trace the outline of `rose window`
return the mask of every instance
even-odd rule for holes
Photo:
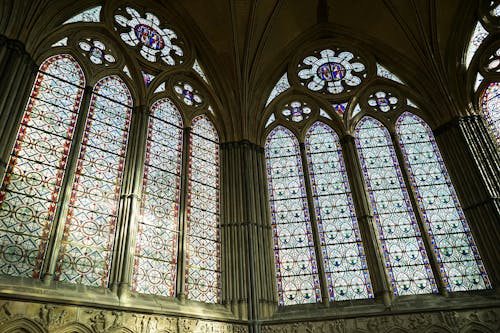
[[[291,120],[295,122],[299,122],[308,117],[308,116],[312,111],[312,110],[306,103],[302,103],[297,101],[294,101],[285,107],[281,112],[285,117],[290,118],[291,118]]]
[[[199,106],[202,102],[202,98],[199,96],[198,91],[193,88],[190,84],[186,83],[179,82],[174,86],[174,90],[176,93],[178,98],[182,100],[186,105],[193,106]]]
[[[85,41],[80,41],[78,45],[83,52],[88,56],[92,63],[97,64],[105,64],[106,66],[110,63],[114,63],[116,60],[111,54],[107,53],[105,45],[101,42],[97,40],[86,39]]]
[[[125,32],[120,33],[120,36],[125,43],[130,46],[139,48],[139,52],[147,61],[156,62],[161,59],[168,65],[175,65],[177,59],[183,56],[183,51],[179,46],[174,44],[174,40],[178,39],[177,35],[173,30],[166,28],[160,28],[160,20],[154,15],[150,13],[146,13],[144,18],[134,9],[127,7],[125,10],[131,18],[129,19],[122,15],[115,15],[115,22],[120,25]],[[178,62],[181,63],[180,59]]]
[[[379,91],[369,96],[367,103],[375,110],[383,112],[387,112],[395,109],[398,103],[398,98],[394,96],[389,92],[388,93],[381,91]]]
[[[308,68],[301,69],[298,73],[299,78],[303,80],[302,84],[307,86],[311,91],[320,91],[325,90],[332,94],[338,94],[350,89],[350,87],[354,87],[359,85],[365,75],[365,65],[357,61],[358,57],[356,57],[350,52],[337,52],[329,49],[325,49],[319,53],[319,57],[311,55],[302,60],[303,64]],[[301,63],[298,67],[304,67]]]

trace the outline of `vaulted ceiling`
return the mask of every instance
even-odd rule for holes
[[[454,86],[447,83],[458,67],[459,57],[465,46],[467,37],[471,30],[479,1],[460,0],[246,0],[158,0],[154,1],[135,1],[134,4],[153,12],[157,11],[181,29],[186,38],[192,40],[209,75],[215,83],[215,90],[224,91],[221,104],[230,111],[232,128],[244,137],[246,129],[253,122],[252,117],[263,105],[273,85],[286,69],[286,62],[305,43],[321,39],[341,39],[375,55],[379,61],[396,72],[412,87],[417,90],[429,89],[430,99],[442,100],[447,98],[460,82]],[[31,44],[34,35],[44,39],[44,34],[60,25],[63,16],[68,18],[91,6],[104,3],[105,8],[116,7],[126,2],[117,0],[94,1],[56,0],[18,0],[14,1],[0,1],[0,13],[4,19],[0,23],[0,33],[25,41],[29,52],[37,52],[35,44]],[[16,11],[23,12],[22,16],[8,14]]]

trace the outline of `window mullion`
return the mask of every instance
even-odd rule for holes
[[[130,251],[130,249],[135,249],[138,235],[137,228],[140,213],[140,209],[144,163],[144,159],[148,127],[147,110],[146,106],[138,106],[134,108],[129,135],[129,143],[123,177],[120,200],[118,207],[117,229],[109,285],[114,290],[118,290],[119,295],[127,295],[130,291],[132,284],[132,275],[135,251]]]
[[[409,167],[405,162],[403,154],[399,142],[393,133],[391,133],[391,139],[393,143],[395,152],[400,166],[402,166],[401,171],[406,188],[409,193],[409,198],[414,211],[416,212],[415,216],[427,254],[430,264],[439,292],[443,295],[447,295],[448,293],[440,271],[435,252],[432,246],[432,241],[426,228],[423,221],[422,212],[419,208],[418,202],[416,200],[416,194],[414,188],[412,187],[408,172]]]
[[[330,300],[328,284],[327,282],[324,261],[322,253],[321,239],[319,233],[317,219],[314,206],[313,195],[311,185],[310,175],[308,171],[307,158],[305,146],[302,141],[300,144],[300,150],[304,182],[306,190],[309,213],[313,233],[314,243],[314,247],[316,255],[316,260],[318,264],[318,271],[322,298],[322,302],[326,305],[328,305]]]
[[[93,91],[93,87],[87,86],[84,90],[82,101],[80,105],[77,121],[74,134],[69,151],[67,166],[61,185],[61,195],[56,209],[54,213],[54,225],[48,238],[48,243],[46,255],[46,259],[42,268],[41,276],[47,285],[54,277],[57,261],[65,226],[65,217],[68,211],[72,188],[73,183],[75,179],[77,164],[87,121],[92,95]]]
[[[390,306],[393,293],[389,284],[390,279],[385,268],[385,263],[383,255],[380,251],[381,246],[375,229],[374,216],[369,200],[362,170],[357,153],[354,136],[346,135],[340,140],[342,147],[342,151],[350,185],[357,216],[361,236],[367,257],[367,262],[375,296],[377,298],[381,298],[386,306]]]
[[[190,145],[191,129],[190,127],[186,127],[183,134],[182,157],[181,182],[181,192],[180,197],[178,223],[179,227],[178,240],[177,268],[176,291],[176,296],[182,301],[186,299],[185,277],[186,255],[187,248],[186,239],[186,216],[188,193],[188,163],[190,151]]]

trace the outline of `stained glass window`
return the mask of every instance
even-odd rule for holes
[[[218,135],[213,125],[207,117],[202,115],[197,117],[193,120],[190,141],[188,187],[186,245],[186,298],[209,303],[220,303],[221,292],[220,277],[220,245],[219,222],[219,142]]]
[[[487,88],[482,97],[482,110],[485,117],[488,125],[492,132],[498,144],[500,144],[500,82],[494,82],[489,84],[488,88]]]
[[[66,219],[63,239],[56,270],[56,280],[95,286],[107,286],[109,270],[111,263],[119,197],[131,115],[132,102],[130,93],[124,82],[118,76],[109,76],[100,80],[94,88],[84,134],[78,158],[76,173],[71,195],[68,213]]]
[[[126,7],[124,10],[120,9],[126,17],[120,14],[115,16],[115,20],[119,27],[121,39],[128,45],[132,47],[139,46],[139,51],[142,57],[148,61],[152,62],[156,62],[160,59],[169,65],[175,65],[182,61],[175,59],[183,56],[183,51],[178,45],[173,44],[178,42],[179,38],[173,30],[166,28],[160,29],[160,21],[158,17],[150,13],[146,13],[144,19],[134,8]]]
[[[330,300],[348,300],[373,297],[367,265],[359,230],[338,136],[332,129],[323,123],[317,122],[307,131],[305,143],[312,189],[323,258],[324,262],[330,296]]]
[[[57,204],[60,197],[61,185],[67,163],[70,148],[85,83],[83,72],[77,62],[70,55],[57,55],[49,58],[42,63],[29,99],[10,159],[0,192],[0,274],[39,278]]]
[[[339,94],[361,84],[366,69],[364,64],[359,61],[359,57],[350,52],[346,51],[333,50],[329,49],[324,49],[317,54],[308,56],[303,59],[301,67],[307,67],[298,71],[298,77],[303,81],[302,84],[312,91],[325,91],[332,94]]]
[[[391,80],[401,84],[404,84],[402,80],[396,75],[383,66],[377,63],[376,65],[377,67],[377,76]]]
[[[370,202],[373,209],[377,229],[388,274],[390,278],[395,295],[402,295],[428,293],[436,293],[437,289],[423,242],[403,179],[400,168],[388,130],[376,119],[369,117],[364,117],[357,125],[355,131],[355,140],[369,194]]]
[[[266,140],[265,151],[267,167],[268,183],[274,240],[274,250],[276,274],[278,287],[278,299],[280,306],[307,303],[321,302],[321,296],[311,223],[309,214],[302,166],[298,141],[292,133],[283,127],[277,126],[269,135]]]
[[[282,93],[290,88],[290,86],[286,72],[278,81],[271,92],[266,103],[266,106],[270,104],[274,99]]]
[[[97,7],[92,8],[82,12],[74,16],[63,23],[64,24],[66,24],[78,22],[99,22],[100,18],[101,6],[97,6]]]
[[[473,57],[474,57],[475,53],[481,45],[483,41],[489,34],[484,28],[480,22],[477,22],[477,23],[472,36],[469,42],[469,43],[466,54],[466,67],[469,67]]]
[[[397,120],[396,129],[400,143],[407,165],[413,187],[417,195],[419,208],[423,214],[428,233],[431,238],[441,273],[449,291],[458,291],[491,288],[489,281],[477,249],[443,162],[432,132],[428,125],[419,117],[410,113],[406,112]]]
[[[179,112],[174,104],[168,99],[161,99],[152,105],[150,115],[145,160],[143,187],[142,210],[138,230],[132,289],[137,292],[167,296],[174,296],[176,275],[179,203],[180,197],[180,179],[182,156],[182,139],[183,135],[182,126],[183,122]]]

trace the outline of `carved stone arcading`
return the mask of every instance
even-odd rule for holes
[[[400,333],[404,332],[413,333],[437,333],[500,332],[500,308],[473,310],[463,311],[449,311],[418,313],[399,315],[366,317],[360,318],[340,319],[328,321],[304,322],[288,324],[268,325],[264,325],[262,329],[262,333],[370,333],[374,332],[381,333]]]
[[[76,332],[113,333],[117,332],[124,333],[232,333],[244,333],[248,332],[247,326],[188,318],[179,318],[171,316],[133,313],[115,310],[105,310],[67,305],[45,304],[1,300],[0,305],[0,332],[13,331],[17,328],[22,329],[28,326],[33,328],[28,332]]]

